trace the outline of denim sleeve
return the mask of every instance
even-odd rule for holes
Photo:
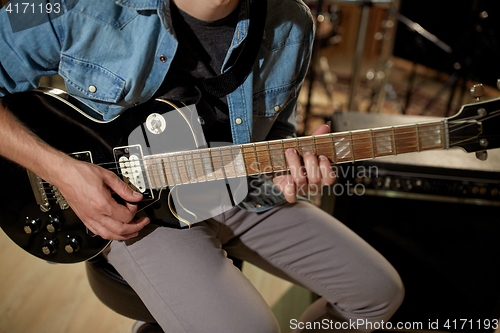
[[[312,18],[309,14],[307,23],[304,23],[305,31],[305,38],[302,45],[302,55],[296,65],[298,66],[299,70],[295,83],[295,96],[278,115],[267,137],[268,140],[295,137],[297,128],[296,116],[298,96],[304,82],[305,77],[307,73],[312,53],[314,36],[315,32],[315,27],[312,20]]]
[[[60,58],[61,42],[61,21],[64,15],[58,17],[54,19],[47,15],[43,20],[44,23],[22,30],[18,28],[23,26],[28,18],[21,13],[14,15],[8,15],[6,10],[7,6],[4,6],[0,11],[0,97],[13,93],[30,90],[37,88],[41,77],[49,75],[56,75]]]

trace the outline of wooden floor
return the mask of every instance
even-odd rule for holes
[[[125,333],[130,332],[134,321],[117,314],[105,306],[96,298],[91,290],[87,280],[84,264],[49,264],[44,261],[30,255],[13,243],[4,233],[0,231],[0,333],[111,333]],[[294,287],[289,283],[269,275],[245,262],[244,273],[255,285],[278,316],[280,323],[284,327],[290,318],[296,318],[307,305],[309,301],[309,293],[301,288]],[[281,302],[284,296],[291,301]]]

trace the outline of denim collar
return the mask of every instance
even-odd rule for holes
[[[165,2],[165,6],[168,8],[169,4],[169,0],[119,0],[115,0],[115,3],[118,5],[131,8],[138,10],[156,10],[160,8],[162,2]]]

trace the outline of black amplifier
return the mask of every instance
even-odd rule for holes
[[[422,323],[422,328],[436,332],[494,332],[500,317],[500,291],[498,262],[500,258],[500,149],[489,151],[489,158],[485,161],[478,161],[474,154],[468,154],[460,150],[430,151],[352,163],[337,166],[338,182],[325,190],[322,200],[322,206],[363,238],[389,260],[402,277],[406,290],[405,300],[390,322]],[[341,132],[351,130],[426,121],[427,118],[411,116],[393,116],[353,113],[339,113],[333,117],[333,130]]]
[[[500,172],[490,172],[474,170],[453,169],[438,167],[419,166],[412,164],[404,164],[373,161],[365,161],[347,165],[339,165],[337,173],[339,177],[339,183],[348,188],[351,194],[392,197],[396,197],[417,200],[438,201],[465,204],[500,206]]]

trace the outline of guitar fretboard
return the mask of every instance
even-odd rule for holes
[[[185,184],[283,171],[288,169],[285,156],[287,149],[293,148],[302,156],[309,151],[317,155],[323,155],[329,158],[332,164],[336,164],[376,158],[393,155],[437,149],[447,148],[447,125],[445,121],[432,122],[354,131],[261,142],[213,148],[209,148],[178,152],[153,155],[145,157],[145,167],[152,186],[156,188]]]

